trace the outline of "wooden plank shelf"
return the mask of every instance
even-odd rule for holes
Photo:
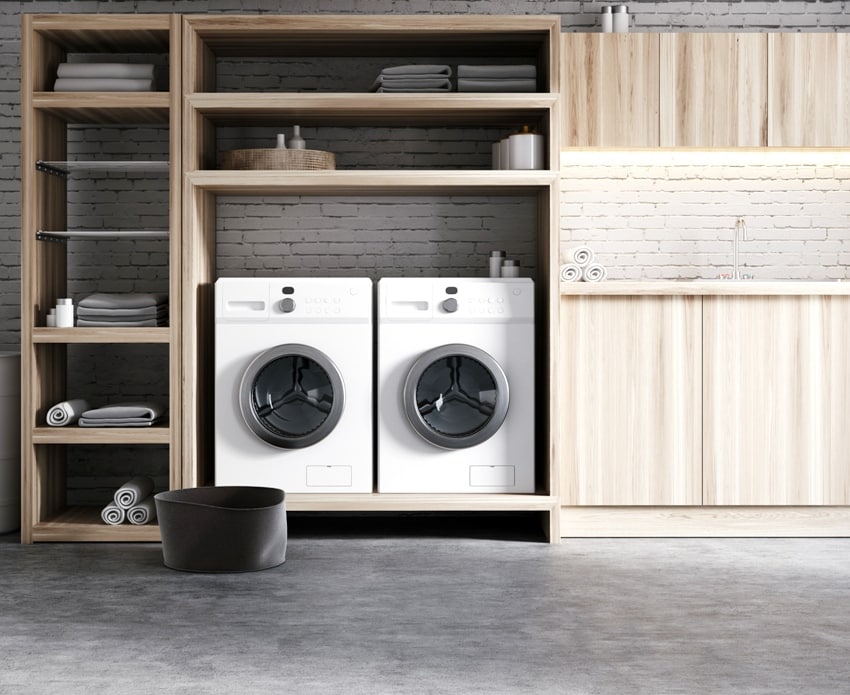
[[[69,123],[92,124],[159,124],[168,125],[169,119],[170,93],[164,92],[35,92],[32,97],[32,107],[50,114]]]
[[[101,507],[76,506],[66,508],[57,514],[44,521],[37,522],[32,529],[33,541],[64,542],[72,541],[87,542],[123,542],[127,541],[146,542],[157,542],[161,540],[159,527],[156,523],[141,525],[124,524],[116,525],[105,524],[100,517]]]
[[[37,427],[33,429],[32,440],[34,444],[68,445],[101,444],[123,445],[128,444],[156,444],[169,445],[171,436],[171,430],[168,426],[134,427],[123,428],[115,427],[89,428],[74,425],[61,427]]]
[[[550,495],[516,494],[443,494],[399,493],[342,494],[292,493],[286,495],[286,505],[288,511],[444,511],[539,511],[556,513],[558,509],[558,498]]]
[[[69,344],[86,343],[118,344],[155,343],[170,343],[170,327],[75,327],[69,328],[39,327],[32,329],[32,339],[34,343],[65,343]]]

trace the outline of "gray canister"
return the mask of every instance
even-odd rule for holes
[[[501,270],[501,277],[506,278],[515,278],[519,277],[519,262],[515,260],[505,260],[502,265]]]

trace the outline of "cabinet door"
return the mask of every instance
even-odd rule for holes
[[[754,296],[750,297],[705,297],[704,304],[704,502],[710,505],[850,505],[850,363],[850,296]]]
[[[850,40],[847,33],[779,33],[768,35],[769,84],[768,89],[768,144],[772,146],[843,147],[850,145]]]
[[[562,147],[610,146],[615,147],[650,147],[659,145],[658,116],[659,92],[658,76],[659,64],[659,34],[636,34],[565,33],[562,37],[561,89],[563,112]]]
[[[561,456],[561,504],[565,506],[584,505],[697,505],[701,503],[701,414],[701,314],[699,297],[665,296],[628,297],[598,296],[562,296],[561,303],[559,436]]]
[[[729,147],[759,147],[767,145],[767,40],[764,34],[672,33],[660,35],[660,141],[662,146]]]

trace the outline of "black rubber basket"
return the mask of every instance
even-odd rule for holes
[[[180,489],[155,494],[155,502],[161,534],[164,565],[172,569],[193,572],[243,572],[264,570],[284,563],[287,543],[287,528],[284,491],[276,488],[231,486]]]

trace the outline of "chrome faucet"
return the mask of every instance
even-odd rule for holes
[[[739,241],[749,241],[746,224],[743,218],[738,218],[735,223],[735,226],[733,240],[733,280],[740,280],[741,278],[739,268]]]

